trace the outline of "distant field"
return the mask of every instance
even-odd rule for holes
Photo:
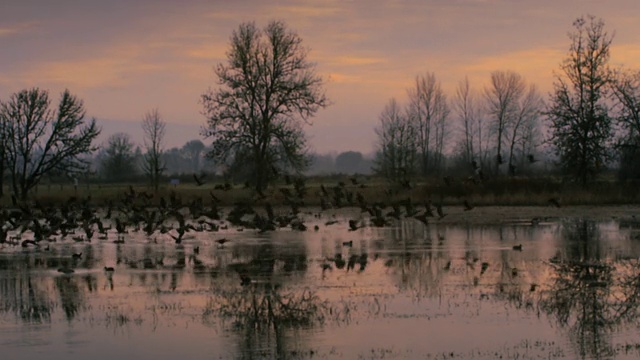
[[[446,205],[459,205],[465,200],[476,206],[500,205],[504,206],[547,205],[550,198],[557,198],[562,205],[619,205],[640,203],[640,193],[636,184],[631,183],[601,182],[592,184],[586,189],[574,183],[563,183],[551,178],[506,178],[475,184],[457,179],[447,186],[442,180],[430,179],[411,182],[411,189],[390,184],[382,179],[362,176],[358,178],[358,184],[353,185],[348,177],[333,176],[333,177],[314,177],[306,180],[307,191],[303,200],[305,205],[319,205],[322,197],[321,184],[332,195],[339,182],[344,183],[343,189],[354,194],[361,193],[368,203],[380,202],[387,204],[409,198],[414,202],[420,204],[429,199],[434,203],[442,203]],[[266,198],[262,199],[258,198],[252,189],[247,189],[243,184],[233,184],[230,190],[215,189],[215,185],[223,185],[219,182],[198,186],[194,183],[182,183],[176,186],[162,185],[156,195],[150,187],[139,184],[80,184],[76,190],[72,185],[40,185],[31,195],[31,200],[37,200],[43,203],[54,203],[66,201],[72,196],[79,198],[91,197],[92,202],[97,205],[104,204],[108,200],[117,200],[132,188],[138,193],[143,192],[154,195],[150,203],[159,203],[161,197],[167,198],[173,191],[186,202],[201,197],[208,204],[211,194],[215,195],[223,205],[231,205],[237,202],[263,202],[268,201],[274,205],[283,204],[286,198],[280,189],[287,189],[295,194],[293,185],[288,185],[283,182],[270,186],[265,193]],[[5,188],[5,195],[2,199],[2,204],[6,206],[11,204],[9,189]]]

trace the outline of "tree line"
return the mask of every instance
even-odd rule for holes
[[[617,162],[620,180],[640,178],[640,167],[637,158],[640,142],[640,71],[621,68],[613,68],[609,65],[610,49],[613,37],[606,32],[603,20],[590,15],[577,19],[573,24],[573,31],[569,33],[570,44],[568,53],[555,76],[553,90],[546,101],[535,85],[530,83],[519,74],[512,71],[493,71],[485,88],[480,91],[474,91],[466,78],[459,83],[452,98],[448,97],[433,71],[417,76],[413,87],[407,90],[408,102],[402,106],[396,99],[390,99],[379,116],[379,124],[377,128],[376,171],[392,180],[402,182],[413,176],[442,176],[445,172],[458,171],[479,180],[487,176],[529,174],[542,157],[550,160],[565,177],[586,185],[610,166]]]
[[[201,134],[211,142],[209,148],[198,140],[187,143],[181,150],[164,148],[165,124],[157,109],[149,111],[142,120],[144,139],[142,148],[135,146],[127,134],[114,134],[100,150],[94,143],[100,132],[95,119],[87,119],[82,101],[65,89],[56,107],[52,106],[48,91],[35,88],[21,91],[0,102],[0,179],[9,181],[13,194],[26,200],[29,191],[46,177],[75,176],[87,172],[94,152],[104,176],[116,178],[141,171],[156,190],[172,162],[189,164],[194,174],[204,165],[203,155],[228,177],[247,182],[260,194],[274,181],[288,174],[303,175],[313,161],[322,163],[323,157],[311,153],[304,130],[317,112],[331,104],[324,91],[324,81],[316,72],[300,36],[280,21],[272,21],[262,28],[251,22],[241,24],[231,35],[226,61],[216,65],[217,86],[205,91],[199,99],[207,122]],[[372,169],[392,181],[406,182],[411,177],[443,176],[452,171],[465,172],[479,181],[485,177],[526,174],[543,155],[552,160],[564,176],[586,185],[617,160],[622,179],[640,177],[640,166],[636,160],[640,143],[640,71],[610,67],[609,62],[612,36],[607,33],[602,19],[588,16],[577,18],[569,35],[570,48],[555,77],[552,92],[545,98],[535,86],[516,72],[500,70],[491,73],[488,84],[480,91],[473,89],[468,79],[461,80],[452,97],[446,94],[433,71],[416,76],[414,85],[407,90],[408,100],[405,105],[393,98],[385,105],[378,119],[376,152]],[[358,160],[358,153],[342,154],[344,159]]]

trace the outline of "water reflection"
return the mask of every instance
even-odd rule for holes
[[[224,234],[231,240],[222,247],[205,235],[186,238],[181,245],[144,238],[127,238],[123,245],[103,242],[54,244],[48,251],[0,252],[0,326],[23,329],[37,323],[81,328],[90,333],[101,326],[107,329],[137,327],[145,337],[162,329],[178,339],[189,336],[176,329],[200,324],[201,332],[234,349],[218,355],[240,358],[309,358],[321,348],[326,354],[337,346],[345,357],[357,356],[377,343],[417,333],[431,322],[444,331],[471,336],[471,328],[490,328],[494,323],[528,332],[532,320],[542,329],[532,334],[541,338],[564,336],[571,355],[589,359],[621,355],[620,343],[630,344],[637,355],[640,284],[639,244],[634,240],[635,228],[625,223],[572,220],[542,225],[522,224],[495,226],[446,226],[403,219],[392,227],[348,229],[346,218],[340,223],[312,232],[281,231],[262,234],[248,231]],[[361,337],[360,323],[373,327],[385,323],[387,334],[378,338]],[[412,342],[414,354],[427,354],[446,345],[438,342]],[[470,346],[461,357],[481,351]],[[504,347],[491,339],[488,329],[486,343]],[[60,274],[58,268],[72,269],[74,273]],[[44,329],[40,335],[53,337],[53,331]],[[341,341],[347,337],[354,340],[348,346]],[[3,345],[18,344],[10,338]],[[321,218],[315,221],[321,226],[327,220]],[[309,229],[316,224],[309,218]]]
[[[634,324],[638,318],[640,287],[640,267],[637,262],[614,262],[606,255],[597,225],[592,222],[582,220],[564,224],[562,240],[564,245],[562,254],[553,258],[550,265],[553,269],[551,285],[540,301],[540,308],[555,319],[563,327],[567,329],[578,348],[581,357],[591,356],[595,358],[600,358],[615,355],[615,349],[610,342],[614,332],[622,331],[620,326]]]
[[[255,283],[245,284],[243,289],[227,289],[215,291],[215,295],[210,298],[203,314],[204,322],[216,322],[212,318],[220,317],[231,322],[226,328],[237,334],[237,352],[243,358],[265,357],[272,358],[286,358],[300,347],[299,343],[291,344],[290,342],[298,329],[310,328],[324,323],[326,317],[332,313],[329,303],[320,299],[317,294],[307,289],[300,292],[283,291],[280,286],[269,283]]]
[[[13,313],[25,323],[42,323],[50,321],[54,303],[50,300],[48,292],[42,287],[41,279],[35,278],[30,274],[22,272],[11,278],[0,277],[0,296],[1,302],[0,311],[4,312]]]

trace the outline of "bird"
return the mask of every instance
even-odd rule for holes
[[[343,269],[346,264],[346,261],[342,258],[342,254],[339,254],[339,253],[335,255],[334,261],[336,268],[341,269]]]
[[[348,247],[352,247],[353,245],[353,241],[351,240],[349,241],[344,241],[342,244],[343,246]]]
[[[72,259],[77,260],[77,259],[81,259],[82,257],[82,253],[76,253],[72,254]]]
[[[529,154],[528,153],[527,158],[530,163],[534,163],[538,161],[537,158],[536,160],[533,154]]]
[[[331,264],[325,262],[321,264],[322,272],[324,274],[326,270],[332,270],[332,268]]]
[[[110,273],[114,272],[115,271],[114,267],[109,267],[105,266],[104,269],[105,272]]]
[[[240,274],[241,284],[241,286],[246,286],[251,284],[251,279],[248,275],[244,274]]]
[[[358,224],[357,220],[351,219],[349,221],[349,231],[354,231],[358,229]]]
[[[514,245],[512,248],[513,250],[518,251],[522,251],[522,244],[517,244],[519,245]]]
[[[219,244],[219,247],[224,247],[224,244],[230,241],[226,238],[220,238],[222,239],[218,239],[214,241]]]
[[[204,182],[203,180],[204,176],[198,177],[194,172],[193,177],[197,185],[197,186],[201,186],[205,183]]]
[[[550,198],[548,201],[549,204],[554,206],[558,208],[562,207],[561,206],[560,203],[558,199],[554,197],[555,198]]]
[[[428,225],[428,215],[426,211],[425,212],[425,213],[420,214],[413,217],[414,219],[418,220],[424,224],[424,225]]]
[[[481,270],[480,275],[483,275],[486,271],[489,266],[489,263],[487,262],[483,262],[481,265]]]
[[[75,272],[73,269],[65,267],[62,267],[57,270],[57,271],[64,274],[71,274]]]
[[[444,218],[447,214],[444,213],[442,208],[442,204],[440,203],[438,204],[437,204],[436,208],[439,218],[440,219]]]
[[[469,211],[473,209],[475,207],[471,205],[470,204],[465,198],[463,205],[464,205],[464,211]]]

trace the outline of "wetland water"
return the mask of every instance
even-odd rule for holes
[[[294,231],[289,228],[263,233],[233,228],[212,232],[189,232],[180,246],[166,233],[149,236],[131,229],[121,244],[114,243],[118,235],[109,232],[107,239],[84,242],[63,239],[37,248],[5,245],[0,251],[0,347],[3,359],[177,359],[258,359],[262,358],[323,359],[405,359],[583,358],[592,359],[610,358],[633,359],[640,357],[640,223],[633,218],[598,221],[558,218],[533,224],[529,221],[498,225],[424,224],[414,219],[404,219],[384,228],[366,226],[350,232],[348,220],[360,214],[328,212],[319,217],[311,213],[304,215],[308,231]],[[61,267],[75,270],[68,275],[58,271]],[[224,237],[230,241],[221,246],[215,240]]]

